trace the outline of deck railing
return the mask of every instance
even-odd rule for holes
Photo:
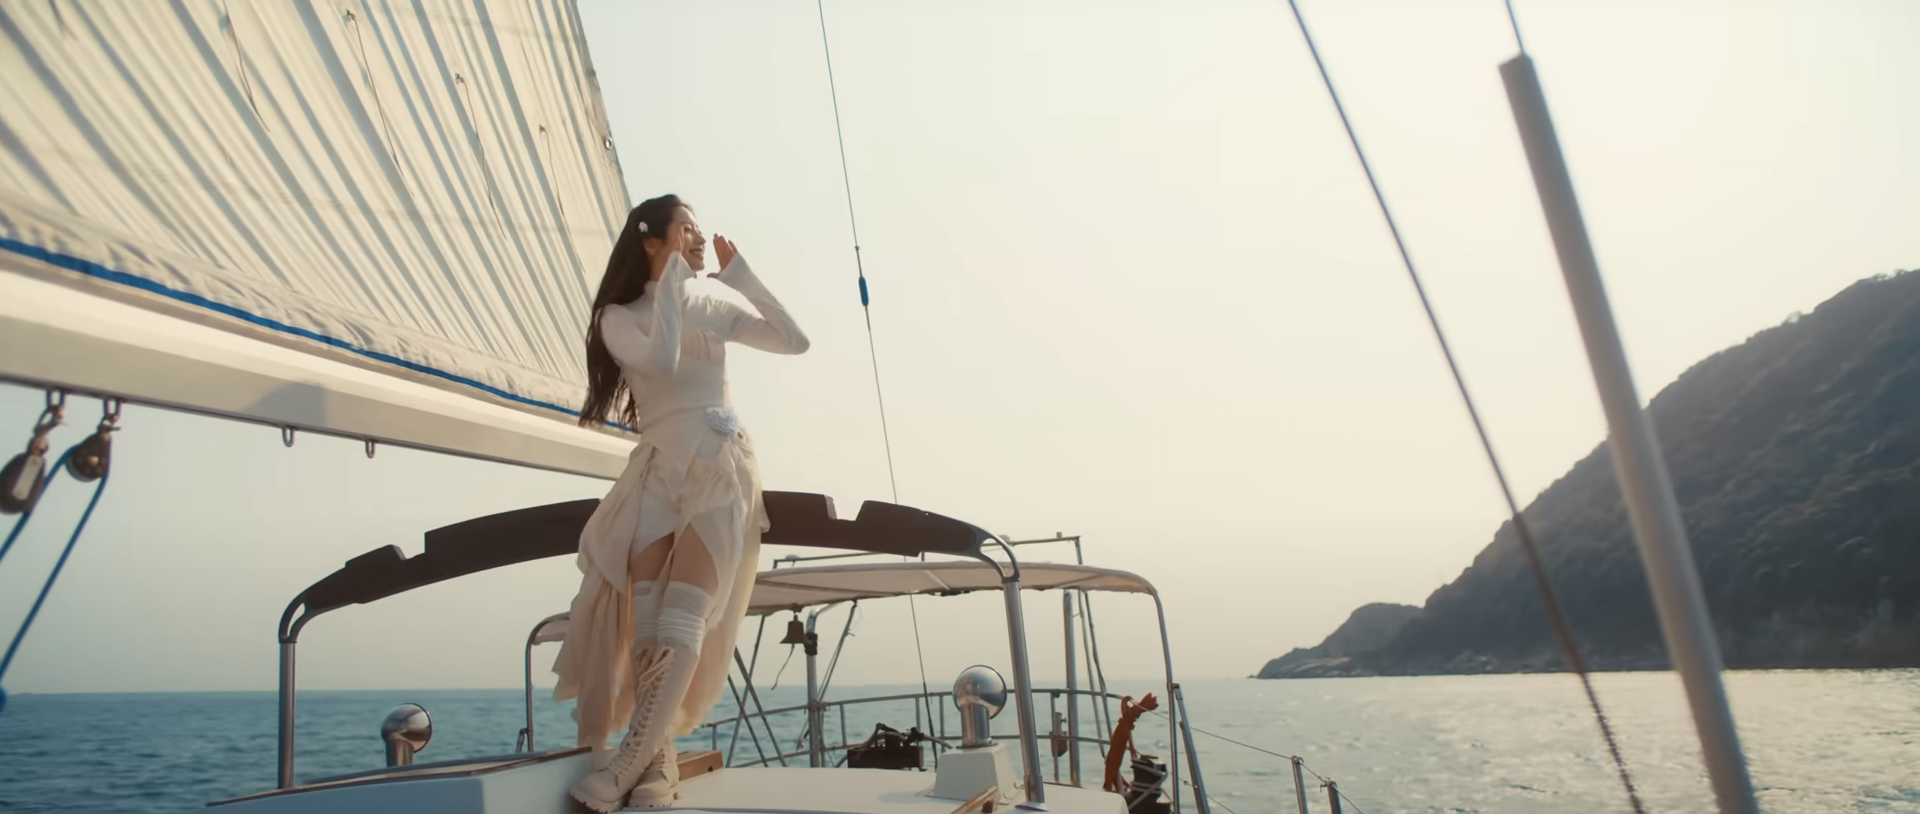
[[[806,716],[810,710],[818,709],[817,721],[837,720],[838,739],[832,743],[821,737],[822,749],[817,758],[821,765],[838,765],[847,749],[865,743],[865,737],[850,737],[851,732],[869,732],[875,722],[905,728],[876,717],[854,725],[860,728],[849,730],[848,708],[878,704],[912,702],[916,711],[913,726],[926,726],[922,733],[931,737],[935,766],[948,738],[947,711],[951,704],[951,691],[932,691],[828,700],[771,708],[759,708],[703,724],[708,731],[710,748],[722,752],[729,767],[787,765],[789,761],[815,762],[816,757],[805,732],[805,718],[801,718],[799,732],[789,725],[784,733],[776,731],[774,719],[781,715]],[[1040,742],[1051,745],[1052,781],[1080,785],[1079,761],[1070,759],[1074,749],[1092,744],[1103,758],[1110,743],[1107,733],[1083,734],[1078,729],[1078,714],[1070,714],[1075,703],[1091,703],[1096,709],[1096,721],[1110,716],[1101,713],[1122,697],[1117,694],[1074,688],[1035,688],[1035,695],[1045,697],[1052,726]],[[993,735],[995,740],[1018,742],[1018,733],[1011,732]],[[780,749],[781,738],[796,742],[791,750]],[[917,711],[930,708],[934,715],[930,721]],[[742,753],[743,746],[751,749],[751,753]]]

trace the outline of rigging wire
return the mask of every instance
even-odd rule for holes
[[[877,358],[877,347],[871,316],[869,288],[865,277],[844,138],[844,131],[837,100],[837,84],[834,78],[828,30],[824,14],[824,0],[816,0],[822,42],[835,126],[857,274],[859,294],[869,343],[870,359],[886,457],[892,503],[899,503],[899,491],[879,365]],[[909,594],[909,604],[926,717],[929,727],[933,718],[924,654],[915,598]],[[922,705],[915,705],[916,723],[920,720]]]
[[[844,134],[837,99],[837,88],[833,73],[829,39],[824,14],[823,0],[816,0],[832,104],[843,179],[843,186],[848,207],[849,220],[857,271],[859,292],[869,340],[870,358],[886,453],[891,491],[894,501],[898,502],[898,489],[877,355],[877,350],[871,318],[869,290],[865,276],[844,141]]]
[[[1324,784],[1329,782],[1327,778],[1315,771],[1296,755],[1289,755],[1250,744],[1209,731],[1194,725],[1189,721],[1186,726],[1194,731],[1222,741],[1289,762],[1299,760],[1302,769]],[[1336,786],[1336,791],[1349,807],[1359,814],[1365,814],[1345,792]],[[1167,717],[1165,712],[1160,710],[1152,710],[1151,713],[1163,719]],[[1209,794],[1209,799],[1214,796]]]
[[[914,633],[918,666],[923,689],[922,697],[923,703],[915,705],[916,725],[922,724],[922,712],[925,712],[924,725],[931,728],[933,720],[932,702],[927,677],[916,606],[914,595],[908,594],[911,621]]]
[[[1489,435],[1399,229],[1324,62],[1319,53],[1296,0],[1286,0],[1362,168],[1457,387],[1511,515],[1512,527],[1523,549],[1558,643],[1579,679],[1617,773],[1635,813],[1644,814],[1644,809],[1588,670],[1548,575]],[[1513,16],[1511,0],[1507,0],[1508,13],[1518,40],[1517,17]]]
[[[1216,796],[1209,793],[1205,795],[1212,805],[1217,806],[1224,810],[1229,814],[1237,814],[1237,812]],[[1182,779],[1181,784],[1193,789],[1196,793],[1200,793],[1198,789],[1190,780]],[[1359,812],[1359,814],[1364,814],[1364,812]]]
[[[1527,50],[1524,44],[1513,3],[1513,0],[1504,0],[1505,9],[1516,41],[1516,46],[1522,54],[1526,54]]]

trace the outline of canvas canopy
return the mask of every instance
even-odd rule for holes
[[[766,615],[859,600],[916,595],[951,595],[1003,588],[998,570],[979,561],[920,562],[916,561],[801,567],[761,571],[757,577],[747,614]],[[1157,591],[1143,578],[1125,571],[1073,564],[1029,563],[1019,566],[1022,590],[1074,589],[1105,592],[1153,594]],[[537,644],[565,640],[568,614],[562,613],[547,617],[532,633],[531,642]]]

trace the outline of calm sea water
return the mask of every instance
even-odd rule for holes
[[[1629,809],[1574,680],[1565,675],[1283,681],[1226,680],[1193,682],[1185,687],[1195,724],[1208,732],[1280,753],[1301,754],[1313,771],[1334,779],[1360,812],[1623,812]],[[180,812],[200,810],[207,801],[264,790],[274,784],[275,704],[272,693],[16,695],[0,718],[0,812]],[[1920,671],[1733,673],[1730,689],[1763,809],[1774,813],[1920,812]],[[518,690],[303,692],[299,700],[299,776],[311,778],[377,767],[383,758],[376,730],[383,714],[397,703],[420,702],[434,714],[436,732],[421,761],[511,752],[524,713]],[[1710,812],[1712,803],[1678,682],[1669,674],[1600,675],[1598,684],[1649,812]],[[1205,780],[1222,813],[1293,812],[1291,772],[1282,760],[1197,732]],[[853,708],[846,716],[847,736],[858,741],[876,719],[902,728],[915,722],[910,706],[900,703]],[[572,739],[567,710],[537,696],[538,746],[554,748]],[[1165,721],[1143,718],[1142,747],[1166,756]],[[784,751],[794,750],[800,721],[789,715],[774,725]],[[765,698],[772,707],[800,700],[794,688],[782,687]],[[833,697],[879,694],[903,688],[836,688]],[[1312,811],[1326,812],[1325,792],[1310,786]],[[737,753],[751,757],[756,747],[743,731]],[[828,740],[840,741],[841,720],[829,717]],[[1097,754],[1085,754],[1085,776],[1095,777]],[[696,733],[683,746],[705,747],[711,736]],[[1153,689],[1143,684],[1113,688],[1131,694]]]

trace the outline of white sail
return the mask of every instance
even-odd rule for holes
[[[582,342],[591,295],[628,204],[576,10],[568,0],[416,0],[412,2],[188,0],[149,2],[0,2],[0,378],[88,390],[203,412],[600,476],[616,474],[629,445],[617,436],[571,428],[584,386]]]

